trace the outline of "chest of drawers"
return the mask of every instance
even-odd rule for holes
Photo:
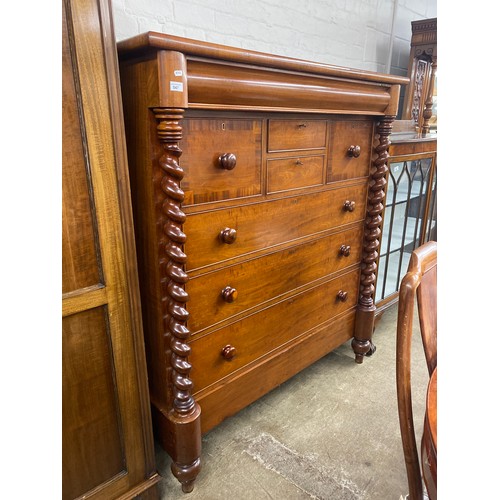
[[[173,459],[172,470],[187,492],[191,489],[200,467],[201,434],[208,430],[351,338],[357,363],[374,350],[371,341],[375,308],[373,303],[390,130],[397,111],[399,87],[406,79],[269,55],[149,32],[118,44],[127,139],[151,398],[156,435]]]

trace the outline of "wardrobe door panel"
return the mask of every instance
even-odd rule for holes
[[[133,234],[131,227],[131,207],[121,113],[114,38],[108,0],[63,0],[62,62],[63,88],[62,119],[63,126],[62,203],[62,443],[62,499],[89,498],[108,500],[119,498],[157,498],[151,416],[149,405]]]

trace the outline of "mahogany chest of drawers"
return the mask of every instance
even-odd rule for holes
[[[172,470],[187,492],[191,490],[200,466],[201,434],[208,430],[351,338],[357,362],[373,349],[371,341],[375,308],[373,301],[390,131],[397,109],[399,86],[407,79],[286,58],[148,32],[118,44],[138,256],[152,408],[156,434],[173,459]]]

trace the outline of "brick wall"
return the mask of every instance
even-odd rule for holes
[[[326,63],[405,76],[407,68],[410,44],[412,20],[437,17],[437,0],[286,0],[161,0],[112,0],[116,38],[120,40],[147,31],[154,31],[253,50]]]

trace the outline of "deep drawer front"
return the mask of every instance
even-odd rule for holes
[[[367,185],[358,185],[323,192],[227,209],[188,215],[184,228],[187,235],[185,250],[187,257],[187,269],[191,270],[286,242],[315,233],[364,219],[367,190]],[[231,243],[225,243],[223,238],[231,232],[237,238]],[[346,208],[346,202],[351,203],[352,212]]]
[[[185,204],[188,205],[258,195],[262,192],[261,164],[262,152],[262,120],[242,119],[199,119],[191,118],[183,121],[183,139],[180,144],[183,153],[179,161],[186,174],[181,184],[185,194]]]
[[[190,343],[192,350],[190,361],[192,365],[191,377],[194,383],[195,391],[198,391],[227,375],[261,357],[292,339],[306,332],[352,307],[356,304],[359,275],[359,270],[355,270],[315,288],[281,302],[271,307],[208,335],[192,339]],[[338,295],[344,292],[348,293],[344,301],[339,299]]]
[[[270,119],[268,131],[268,151],[272,152],[296,150],[302,150],[322,148],[326,147],[326,140],[327,120],[280,120]]]
[[[327,172],[327,182],[332,182],[355,178],[368,176],[369,174],[372,151],[371,145],[372,145],[373,121],[334,121],[331,125],[331,131]],[[360,155],[356,157],[358,150]]]
[[[267,192],[270,193],[324,184],[324,171],[325,155],[318,155],[316,156],[299,156],[280,159],[272,159],[267,161]]]
[[[354,330],[355,310],[353,309],[335,320],[327,322],[322,326],[278,349],[247,369],[238,370],[238,376],[227,378],[221,383],[196,393],[196,399],[201,407],[202,418],[201,419],[202,433],[205,433],[228,417],[232,415],[287,380],[294,375],[352,338]]]
[[[193,334],[202,329],[256,306],[285,293],[290,292],[360,261],[363,226],[358,227],[309,242],[281,251],[225,268],[190,280],[186,287],[190,297],[188,308],[190,315],[188,326]]]

